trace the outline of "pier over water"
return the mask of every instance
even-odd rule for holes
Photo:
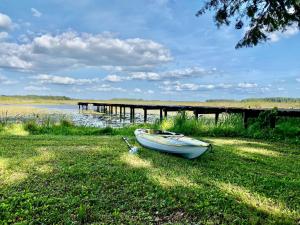
[[[125,113],[129,110],[130,114],[130,121],[134,122],[136,108],[144,111],[144,122],[148,122],[147,121],[148,110],[155,110],[159,111],[159,117],[161,121],[168,116],[168,112],[181,112],[183,111],[192,112],[197,120],[199,115],[208,114],[215,114],[215,123],[218,123],[219,115],[223,113],[234,114],[242,114],[245,128],[247,128],[249,118],[254,118],[258,117],[260,113],[271,110],[273,109],[261,108],[223,107],[199,106],[177,105],[161,105],[139,104],[110,103],[102,102],[78,102],[79,110],[88,110],[90,106],[96,111],[101,113],[114,114],[118,114],[122,117],[125,117]],[[278,108],[276,117],[272,119],[271,127],[275,127],[276,119],[278,117],[300,117],[300,109],[288,109]]]

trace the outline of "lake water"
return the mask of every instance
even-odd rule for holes
[[[42,120],[46,118],[55,121],[59,121],[62,117],[66,117],[70,120],[76,125],[82,126],[97,127],[101,128],[110,126],[111,127],[122,127],[126,125],[130,124],[130,114],[126,113],[124,118],[120,118],[120,114],[114,115],[103,114],[97,113],[93,114],[86,111],[79,111],[78,106],[76,105],[70,105],[66,104],[62,105],[41,105],[21,104],[23,105],[17,104],[0,104],[2,108],[6,106],[27,106],[40,109],[44,109],[50,112],[46,116],[38,115],[30,115],[24,116],[20,115],[16,117],[7,118],[8,121],[24,121],[32,119]],[[154,123],[158,119],[158,115],[154,114],[148,114],[147,121],[149,123]],[[144,119],[142,113],[136,113],[135,118],[135,123],[143,123]]]

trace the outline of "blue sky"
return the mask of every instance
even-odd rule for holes
[[[235,50],[235,45],[242,36],[244,31],[237,31],[230,27],[216,28],[210,14],[200,17],[194,16],[204,1],[146,0],[79,0],[75,1],[45,0],[1,0],[0,9],[0,94],[5,95],[26,94],[49,95],[64,95],[76,98],[103,99],[120,98],[133,98],[173,100],[239,99],[251,97],[270,97],[275,96],[300,97],[300,37],[298,29],[293,26],[283,33],[271,33],[269,42],[254,48]]]

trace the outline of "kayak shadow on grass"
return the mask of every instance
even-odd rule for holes
[[[6,151],[2,158],[9,158],[12,162],[7,164],[14,172],[22,171],[27,173],[26,177],[13,183],[3,186],[1,193],[4,206],[3,218],[12,218],[16,221],[32,221],[43,223],[74,223],[146,223],[161,224],[169,222],[174,223],[199,223],[228,224],[282,222],[293,223],[299,215],[291,211],[297,208],[297,189],[286,182],[284,193],[279,185],[272,189],[275,180],[282,179],[273,172],[279,162],[273,161],[273,167],[267,167],[254,161],[243,161],[244,157],[236,152],[234,144],[216,145],[213,153],[207,153],[195,160],[188,160],[142,148],[137,156],[129,154],[125,144],[115,137],[102,138],[96,137],[55,137],[46,141],[39,137],[22,137],[7,140],[10,144],[0,144],[2,151],[12,146],[10,151]],[[43,156],[40,151],[49,152],[51,157],[39,161],[26,151],[27,148],[37,157]],[[49,166],[49,170],[44,171],[36,170],[36,166],[40,167]],[[292,170],[290,176],[297,178],[297,171]],[[16,164],[20,158],[28,163]],[[288,199],[294,195],[295,199]]]

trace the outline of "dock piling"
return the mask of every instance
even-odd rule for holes
[[[160,109],[160,121],[164,120],[163,119],[163,111],[164,110]]]
[[[148,109],[144,108],[144,123],[148,122],[147,121],[147,110]]]
[[[245,112],[247,111],[243,112],[243,118],[244,128],[247,129],[248,127],[248,117],[249,117],[247,112]]]
[[[168,111],[166,110],[168,109],[164,109],[164,117],[167,118]]]
[[[217,125],[219,117],[219,113],[216,113],[215,116],[215,125]]]
[[[198,120],[198,115],[199,115],[197,110],[194,110],[194,115],[196,120]]]

